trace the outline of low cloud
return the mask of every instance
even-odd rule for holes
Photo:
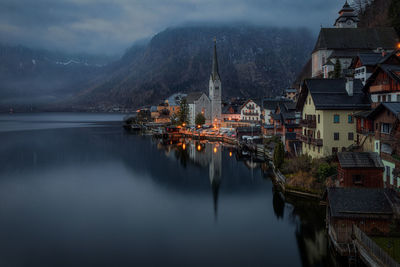
[[[308,27],[316,33],[321,25],[327,27],[332,25],[340,8],[343,4],[344,0],[207,0],[116,0],[112,1],[100,0],[2,0],[0,4],[0,41],[6,43],[15,44],[74,52],[83,52],[109,54],[120,53],[137,40],[151,36],[168,27],[191,22],[235,22],[240,21],[271,26],[296,27]]]

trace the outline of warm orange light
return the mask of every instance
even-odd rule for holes
[[[201,150],[201,146],[200,143],[197,147],[197,150],[200,151]]]
[[[229,152],[229,156],[232,157],[232,152]]]
[[[397,48],[400,49],[400,41],[397,45]]]
[[[197,128],[201,128],[201,126],[199,125],[197,125]]]
[[[183,123],[182,126],[185,127],[186,125],[187,124]]]
[[[171,146],[173,142],[171,140],[170,142]]]
[[[214,147],[214,153],[217,153],[217,147]]]
[[[186,148],[186,146],[185,142],[182,146],[183,150],[187,149]]]
[[[217,122],[217,118],[215,118],[215,122]]]
[[[141,111],[139,110],[135,111],[139,113]]]

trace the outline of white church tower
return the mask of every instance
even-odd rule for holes
[[[336,20],[334,26],[337,28],[357,28],[357,24],[359,21],[358,17],[354,9],[348,4],[347,0],[346,0],[345,4],[339,12],[339,16]]]
[[[220,124],[221,122],[221,81],[219,73],[218,64],[216,45],[216,39],[214,39],[214,52],[212,70],[209,83],[209,96],[211,103],[211,123],[214,124]]]

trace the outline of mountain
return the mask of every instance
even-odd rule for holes
[[[43,50],[33,49],[21,46],[0,45],[0,111],[7,111],[11,108],[23,111],[41,109],[50,103],[58,101],[63,101],[89,86],[89,82],[99,75],[111,59],[105,56],[73,55]]]
[[[359,15],[360,21],[358,25],[361,27],[371,27],[390,26],[395,28],[400,36],[400,0],[376,0],[372,1],[362,0],[357,0],[356,3],[358,3],[358,8],[355,6],[358,11]]]
[[[289,29],[255,26],[206,26],[193,25],[189,26],[170,28],[154,36],[148,43],[136,45],[130,48],[122,58],[108,67],[107,74],[98,79],[68,102],[68,107],[79,110],[90,109],[106,109],[112,106],[134,108],[144,105],[155,104],[166,97],[176,92],[208,91],[208,83],[211,70],[213,39],[217,37],[217,45],[223,97],[227,98],[235,96],[252,97],[272,96],[279,94],[294,81],[296,75],[307,60],[314,44],[315,39],[307,29]]]

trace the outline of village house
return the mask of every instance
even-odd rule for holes
[[[298,134],[298,138],[302,143],[302,153],[307,154],[314,158],[326,157],[335,154],[340,151],[344,151],[349,147],[355,143],[355,136],[356,128],[354,119],[354,115],[360,111],[370,109],[370,101],[368,95],[362,91],[362,84],[360,80],[332,79],[305,79],[302,85],[297,106],[297,110],[302,112],[302,118],[301,122],[302,128],[302,133]]]
[[[396,52],[393,52],[380,61],[383,63],[378,64],[372,74],[367,81],[364,88],[370,95],[372,102],[372,107],[375,108],[379,103],[386,102],[400,102],[400,58],[396,54]]]
[[[337,176],[339,183],[339,187],[354,187],[377,188],[383,188],[383,180],[382,178],[384,170],[384,166],[380,157],[378,153],[374,152],[339,152],[337,155],[339,164],[337,170]]]
[[[375,148],[375,140],[374,136],[375,134],[373,125],[373,121],[370,119],[369,115],[371,114],[372,110],[366,110],[368,111],[363,111],[359,112],[354,115],[356,122],[356,144],[360,151],[371,151],[371,152],[375,151],[374,146]]]
[[[391,52],[395,49],[399,39],[397,34],[394,28],[387,27],[375,28],[357,28],[358,19],[354,12],[354,10],[347,2],[339,12],[339,16],[334,25],[336,28],[321,28],[316,44],[312,53],[312,60],[311,73],[312,77],[323,77],[328,78],[331,71],[333,71],[334,65],[337,59],[341,64],[342,73],[351,66],[352,58],[360,52],[373,52],[379,49],[384,51]]]
[[[245,121],[255,123],[261,123],[262,118],[262,114],[261,105],[258,101],[250,99],[249,98],[242,106],[240,110],[241,117],[240,118],[241,121]]]
[[[361,230],[368,235],[382,236],[390,232],[393,219],[397,216],[398,206],[400,202],[398,197],[394,191],[389,189],[367,188],[354,188],[332,187],[327,189],[324,198],[327,202],[326,219],[328,227],[328,234],[333,246],[338,253],[343,256],[348,256],[353,250],[353,224]]]
[[[294,156],[299,154],[301,150],[301,142],[297,138],[297,134],[302,132],[302,129],[300,125],[301,113],[296,110],[296,103],[289,101],[281,101],[277,103],[276,108],[272,117],[274,129],[274,135],[280,136],[282,141],[285,145],[285,150]]]
[[[233,98],[235,99],[231,99],[228,103],[224,103],[222,109],[222,120],[225,122],[233,121],[237,122],[240,121],[241,117],[241,107],[245,102],[246,100],[242,98]]]
[[[387,103],[382,103],[371,112],[369,116],[369,120],[373,121],[375,133],[374,140],[374,151],[379,153],[385,168],[383,176],[383,181],[386,187],[400,188],[400,176],[397,170],[400,168],[400,130],[399,126],[400,110],[400,102],[385,102]]]
[[[377,53],[374,52],[370,53],[359,53],[353,60],[351,68],[354,69],[354,78],[356,79],[360,79],[364,85],[369,78],[372,74],[375,69],[377,64],[384,58],[385,52]]]

